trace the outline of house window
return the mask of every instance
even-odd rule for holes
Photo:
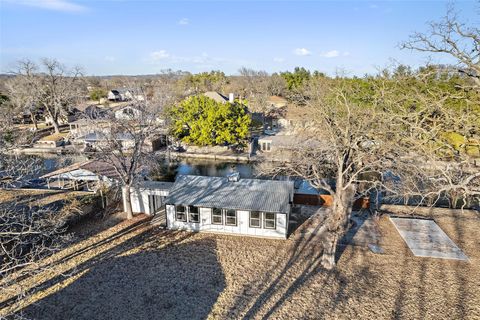
[[[175,206],[176,214],[176,221],[180,221],[185,222],[187,221],[186,213],[186,209],[185,206],[181,205],[177,205]]]
[[[222,210],[217,208],[213,208],[212,211],[212,224],[216,224],[220,225],[223,224],[223,219]]]
[[[255,211],[251,211],[253,212],[250,212],[249,226],[253,228],[260,228],[261,226],[261,212]]]
[[[270,151],[271,149],[271,142],[261,142],[261,150],[267,152],[265,151]]]
[[[276,227],[276,217],[275,213],[264,213],[264,228],[269,229],[275,229]]]
[[[123,114],[128,116],[133,117],[134,115],[133,109],[129,108],[125,108],[124,110],[123,108]]]
[[[228,209],[226,211],[225,209],[226,221],[225,225],[236,226],[237,224],[237,215],[236,210]]]
[[[189,222],[198,223],[199,223],[200,219],[199,219],[200,217],[199,212],[199,208],[194,206],[189,206]]]

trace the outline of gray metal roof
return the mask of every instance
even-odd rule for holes
[[[229,182],[227,178],[185,175],[180,175],[177,178],[166,199],[166,203],[180,205],[192,205],[201,207],[234,209],[238,210],[259,211],[282,213],[288,213],[290,209],[290,203],[293,199],[294,185],[292,181],[281,181],[250,179],[241,179],[236,182]]]
[[[172,187],[174,183],[172,182],[154,181],[150,181],[146,180],[148,181],[142,181],[138,183],[138,186],[141,188],[157,190],[168,190]]]
[[[215,91],[207,91],[209,92],[205,92],[204,95],[205,96],[216,101],[217,102],[222,103],[224,103],[230,100],[225,96]]]

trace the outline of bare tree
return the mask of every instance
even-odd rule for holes
[[[13,155],[13,156],[0,153],[0,188],[14,188],[22,185],[26,181],[38,175],[41,170],[43,166],[43,160],[37,157],[28,157]]]
[[[104,119],[101,125],[104,128],[97,133],[101,138],[102,141],[95,146],[96,151],[92,155],[93,158],[111,165],[115,170],[120,178],[122,187],[122,191],[126,206],[127,219],[133,218],[133,214],[130,197],[131,188],[137,183],[141,176],[140,171],[147,168],[154,156],[152,150],[152,142],[159,134],[163,132],[162,124],[159,120],[162,109],[156,100],[150,100],[147,96],[143,95],[144,99],[130,101],[129,106],[125,107],[124,112],[121,117],[117,118]]]
[[[37,109],[41,107],[44,109],[46,114],[50,119],[56,133],[60,133],[59,124],[59,118],[69,111],[67,110],[80,99],[82,95],[82,89],[79,85],[81,80],[81,68],[77,67],[70,70],[55,59],[42,59],[40,67],[31,61],[27,60],[19,61],[15,74],[18,79],[9,86],[10,90],[9,94],[20,104],[30,108],[35,108],[32,113],[35,114]]]
[[[0,290],[3,296],[3,312],[2,316],[22,319],[22,312],[14,314],[8,314],[14,312],[15,308],[9,308],[18,302],[29,297],[34,291],[24,280],[53,267],[45,258],[62,249],[72,241],[72,234],[67,233],[68,224],[74,216],[82,213],[77,201],[68,202],[61,210],[54,210],[47,205],[40,204],[34,196],[22,195],[12,197],[0,204]],[[69,276],[71,272],[66,272],[61,276]]]
[[[459,130],[468,130],[476,121],[470,116],[461,116],[464,112],[447,108],[444,101],[430,90],[425,91],[404,79],[389,79],[381,77],[368,80],[371,91],[360,93],[363,85],[353,80],[345,79],[317,79],[313,81],[306,108],[314,125],[304,132],[302,137],[303,143],[297,141],[291,148],[291,153],[288,161],[273,168],[263,168],[261,171],[276,175],[287,174],[301,177],[311,182],[316,188],[324,190],[332,196],[333,202],[330,211],[321,230],[323,242],[322,266],[329,269],[334,267],[336,247],[338,241],[348,229],[349,219],[355,200],[368,195],[372,190],[387,191],[398,198],[406,195],[426,197],[439,196],[445,191],[461,187],[464,193],[478,191],[478,172],[453,181],[445,170],[445,162],[433,163],[442,159],[442,149],[448,148],[448,144],[442,139],[442,133],[458,125]],[[449,161],[450,168],[458,167]],[[439,90],[438,95],[447,93]]]
[[[409,40],[402,43],[401,48],[433,53],[442,53],[453,57],[458,63],[458,71],[470,77],[473,81],[477,90],[480,90],[480,28],[473,26],[468,26],[464,23],[460,22],[454,8],[450,6],[445,17],[440,22],[429,22],[429,31],[426,33],[415,33],[411,35]]]
[[[368,108],[361,107],[351,101],[347,87],[333,88],[328,88],[326,82],[320,82],[315,91],[317,95],[306,107],[315,123],[311,130],[305,133],[302,137],[306,143],[291,145],[291,158],[281,166],[269,169],[269,174],[289,174],[307,179],[315,187],[326,191],[332,196],[333,204],[322,230],[324,239],[323,248],[322,265],[326,268],[333,268],[335,264],[335,250],[338,241],[347,228],[354,200],[363,194],[358,189],[359,183],[365,181],[364,175],[373,172],[377,172],[379,168],[386,159],[382,157],[386,147],[377,148],[382,143],[376,132],[384,121],[378,110],[374,107]],[[327,92],[327,87],[333,98],[329,99],[321,93]]]
[[[17,76],[7,80],[5,84],[6,90],[12,104],[16,108],[14,109],[17,113],[24,114],[29,114],[35,130],[38,130],[37,119],[37,115],[39,108],[37,92],[32,88],[35,88],[37,83],[33,74],[38,71],[36,66],[33,62],[26,60],[19,63],[19,70],[17,74],[22,74],[22,76]]]

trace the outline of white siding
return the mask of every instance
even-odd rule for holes
[[[132,209],[134,213],[139,213],[154,214],[151,211],[149,203],[149,195],[153,195],[165,197],[168,196],[168,191],[164,190],[160,190],[141,188],[131,188],[131,197]]]
[[[166,205],[167,217],[167,226],[169,229],[182,230],[216,232],[221,233],[238,234],[265,237],[287,238],[287,214],[276,213],[276,229],[254,228],[249,227],[249,211],[237,211],[237,226],[220,225],[212,224],[211,221],[211,208],[200,208],[200,223],[195,223],[175,221],[175,205]]]

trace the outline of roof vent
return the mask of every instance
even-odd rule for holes
[[[238,182],[240,179],[240,173],[238,172],[232,172],[227,175],[227,178],[229,182]]]

